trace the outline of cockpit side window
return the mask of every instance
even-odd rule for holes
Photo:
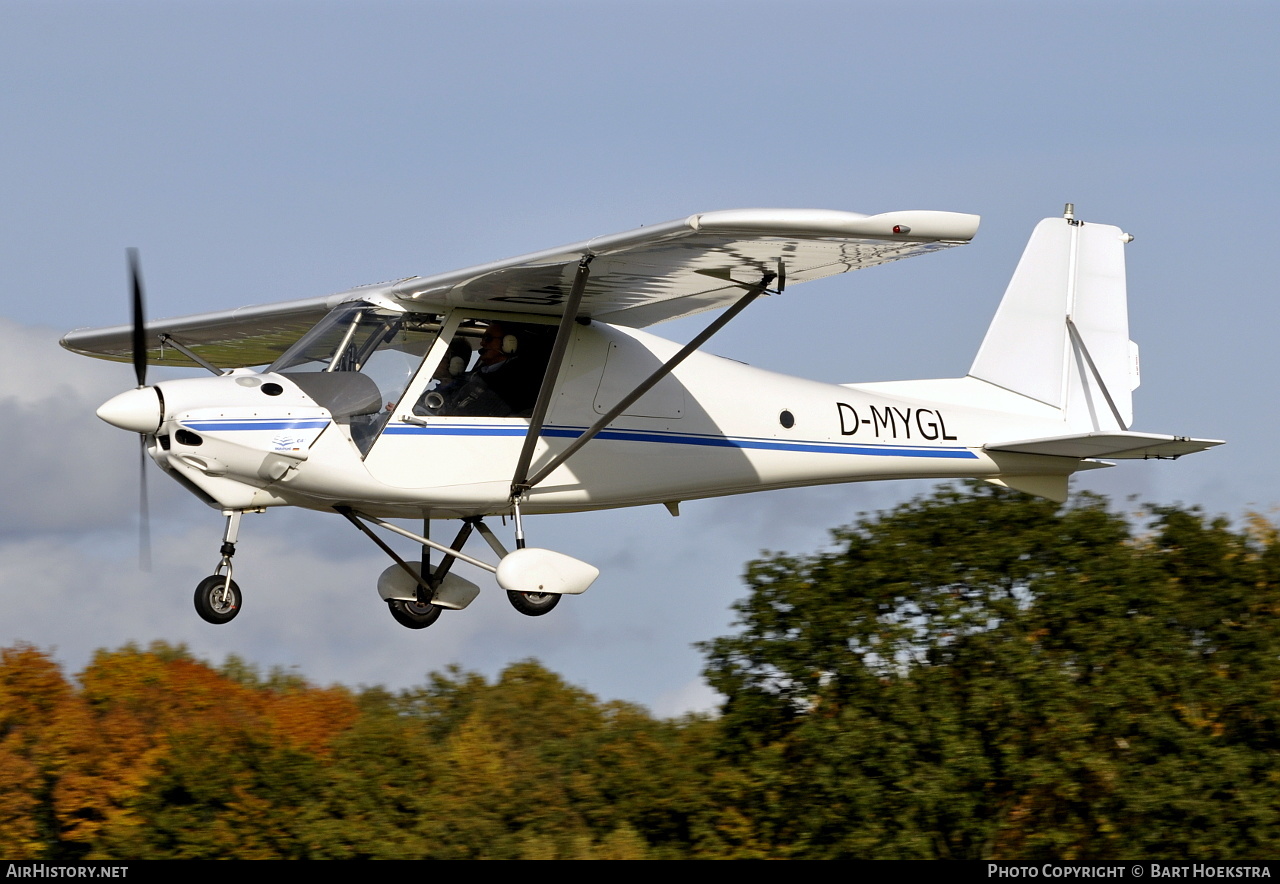
[[[499,417],[531,417],[547,366],[556,331],[556,326],[503,320],[477,320],[464,320],[425,393],[414,406],[414,413],[420,415]]]

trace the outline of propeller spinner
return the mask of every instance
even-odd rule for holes
[[[146,343],[144,294],[138,252],[136,248],[129,248],[127,254],[131,282],[132,346],[132,358],[137,386],[110,399],[97,410],[97,417],[118,428],[144,435],[156,433],[163,418],[159,393],[156,389],[146,386],[148,363]]]

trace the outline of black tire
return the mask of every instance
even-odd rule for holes
[[[201,581],[195,590],[194,603],[198,615],[207,622],[214,624],[225,624],[234,619],[240,611],[242,603],[242,594],[234,580],[229,582],[229,591],[224,596],[224,587],[227,583],[226,575],[212,575]]]
[[[528,616],[541,616],[553,610],[559,602],[562,596],[555,593],[536,593],[508,591],[506,596],[514,608],[521,613]]]
[[[440,617],[443,608],[429,604],[423,605],[415,601],[410,601],[395,599],[389,599],[388,607],[393,618],[403,626],[412,629],[423,629],[433,624]]]

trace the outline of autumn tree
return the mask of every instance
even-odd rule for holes
[[[287,857],[304,855],[295,833],[323,780],[320,774],[334,737],[351,725],[359,710],[345,689],[319,689],[301,682],[267,686],[230,678],[178,648],[159,643],[144,651],[132,646],[98,654],[80,676],[75,702],[62,704],[41,749],[50,781],[49,799],[59,856],[93,858]]]
[[[184,648],[159,644],[99,652],[73,686],[44,653],[21,646],[0,655],[0,824],[1,854],[19,858],[630,858],[686,856],[707,812],[704,782],[713,759],[714,727],[710,721],[663,722],[626,703],[603,703],[530,660],[511,665],[493,681],[457,669],[433,675],[425,686],[393,694],[377,687],[355,695],[342,688],[316,688],[295,675],[274,672],[264,679],[246,662],[233,658],[218,669],[191,657]]]
[[[44,747],[54,723],[68,706],[77,702],[72,687],[66,682],[57,664],[44,653],[26,644],[0,650],[0,845],[4,845],[4,857],[10,859],[34,859],[46,857],[52,838],[53,822],[48,811],[51,776],[46,764],[48,757]]]

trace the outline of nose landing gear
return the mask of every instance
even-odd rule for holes
[[[225,511],[227,523],[220,552],[221,560],[214,574],[199,582],[194,595],[194,605],[199,616],[207,622],[218,625],[228,623],[238,615],[242,604],[242,593],[232,578],[232,564],[242,511]]]

